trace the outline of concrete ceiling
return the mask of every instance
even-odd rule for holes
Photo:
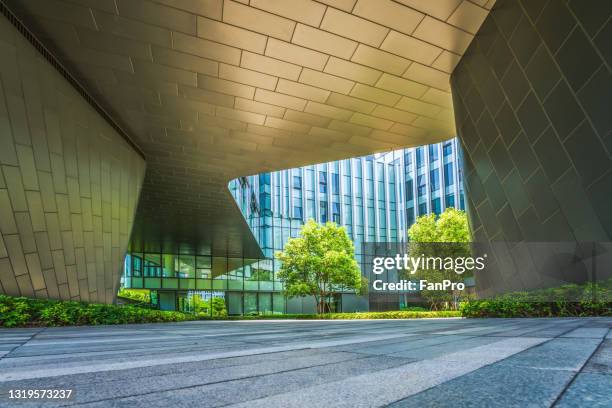
[[[241,0],[4,0],[95,98],[146,154],[147,172],[133,234],[133,246],[155,249],[164,243],[184,242],[204,246],[213,243],[215,253],[258,255],[259,251],[227,189],[227,182],[236,177],[445,140],[455,135],[449,76],[496,0]]]

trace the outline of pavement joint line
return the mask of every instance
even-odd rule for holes
[[[298,350],[349,344],[355,344],[367,341],[375,341],[377,337],[362,338],[338,340],[321,340],[308,343],[300,343],[296,345],[270,347],[258,349],[233,351],[218,353],[207,354],[196,357],[191,356],[168,358],[160,358],[153,360],[143,360],[117,363],[95,364],[91,364],[84,366],[69,367],[52,369],[38,370],[29,369],[22,372],[0,372],[0,383],[10,381],[50,377],[54,377],[63,375],[78,374],[102,371],[112,371],[125,369],[146,367],[187,362],[203,361],[224,358],[261,354],[266,354],[284,351]],[[398,337],[405,337],[405,333],[388,336],[379,336],[377,340],[381,340]]]
[[[28,338],[7,352],[1,355],[0,356],[0,361],[4,359],[9,358],[12,353],[23,346],[34,338],[36,335],[45,330],[43,327],[43,329],[35,332],[29,336],[23,336]]]
[[[71,353],[48,354],[38,354],[16,355],[11,356],[6,359],[7,361],[14,360],[22,360],[24,361],[35,360],[39,361],[46,360],[60,359],[66,357],[90,357],[116,355],[127,354],[136,350],[140,353],[145,353],[153,350],[168,351],[168,347],[160,347],[148,348],[144,347],[139,349],[129,348],[124,348],[116,350],[90,351],[75,352]],[[195,352],[199,350],[193,349],[183,350],[190,346],[190,343],[181,348],[172,348],[178,354],[180,353]],[[222,350],[229,347],[220,347],[213,348],[208,348],[205,350]],[[140,356],[137,354],[133,354],[130,356]]]
[[[551,405],[551,408],[556,406],[561,400],[563,396],[571,386],[580,373],[582,372],[588,363],[602,346],[604,342],[605,337],[600,340],[600,341],[597,347],[595,347],[593,351],[578,370],[574,372],[574,374],[572,377],[562,389],[555,399]]]
[[[438,346],[445,344],[452,343],[454,339],[446,339],[448,340],[440,343],[419,346],[411,348],[410,350],[417,350],[429,347]],[[383,355],[395,357],[403,357],[401,356],[397,356],[397,354],[405,352],[403,351],[397,351],[399,352],[395,352],[382,354],[379,355]],[[482,337],[484,336],[466,336],[466,338],[461,340],[473,339],[475,338]],[[372,353],[367,353],[359,351],[352,351],[352,352],[361,354],[372,355]],[[394,344],[399,344],[397,343],[391,343]],[[440,336],[438,337],[442,337],[444,336]]]
[[[36,344],[30,344],[27,346],[31,347],[67,344],[86,344],[105,343],[124,342],[127,340],[125,336],[117,338],[108,339],[85,339],[81,341],[48,341],[45,339],[41,339],[34,342]],[[197,335],[193,334],[188,336],[182,335],[165,336],[164,339],[169,340],[184,340],[186,337],[195,339],[204,338],[233,337],[232,336],[244,334],[242,331],[229,334],[207,334]],[[159,339],[159,336],[154,336],[137,336],[139,340],[148,339]],[[253,332],[248,335],[262,334],[266,334],[269,332]],[[32,338],[27,341],[32,342]]]
[[[497,362],[551,340],[540,338],[517,338],[513,339],[505,339],[495,343],[498,347],[507,343],[511,350],[505,350],[506,356],[499,358],[494,357],[484,361],[484,364],[480,365],[473,361],[456,362],[441,359],[440,357],[414,362],[394,368],[379,371],[374,374],[364,374],[344,379],[333,384],[341,383],[341,389],[353,389],[350,399],[343,395],[337,395],[335,400],[328,398],[332,394],[328,384],[311,386],[303,389],[299,392],[279,394],[269,397],[258,398],[244,403],[232,404],[232,406],[246,408],[276,406],[291,407],[301,407],[300,402],[301,398],[307,397],[309,407],[325,407],[332,406],[343,407],[370,406],[374,405],[383,406],[409,397],[421,391],[462,376],[483,367]],[[394,393],[386,388],[398,378],[406,379],[413,372],[418,375],[420,380],[426,382],[420,389],[417,384],[417,390],[395,400],[387,398]],[[369,390],[362,384],[363,380],[367,384],[372,383],[376,384],[380,393]],[[490,348],[492,344],[470,348],[470,355],[474,354],[474,350]],[[434,370],[434,365],[438,363],[444,365],[445,369],[442,376],[439,368]],[[375,395],[376,401],[365,401],[369,395]],[[444,356],[459,355],[464,351],[460,351]],[[513,350],[513,344],[521,350]],[[328,396],[322,400],[321,394]],[[451,373],[453,364],[455,371]],[[520,347],[523,342],[526,347]],[[501,354],[504,350],[498,350]],[[426,375],[422,374],[427,370]]]

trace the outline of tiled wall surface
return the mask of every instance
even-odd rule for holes
[[[111,303],[115,297],[146,163],[115,131],[4,17],[0,17],[0,293],[42,298],[67,299]]]
[[[612,239],[612,14],[612,1],[556,0],[499,0],[451,77],[458,134],[465,149],[466,185],[472,228],[477,241],[608,241]],[[487,276],[479,280],[480,289],[494,291],[514,280],[516,276]],[[525,277],[514,284],[514,288],[542,286],[542,282],[532,277]],[[520,246],[509,245],[509,249],[516,259]]]

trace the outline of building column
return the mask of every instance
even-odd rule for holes
[[[145,169],[145,159],[127,137],[75,83],[65,71],[52,65],[53,57],[37,46],[37,41],[31,37],[28,41],[6,17],[0,16],[0,46],[3,50],[0,63],[0,293],[17,296],[112,303],[116,297]]]
[[[612,154],[612,57],[610,39],[612,35],[612,2],[598,2],[596,7],[586,1],[566,1],[498,0],[451,77],[457,131],[463,147],[468,211],[474,239],[481,242],[576,241],[610,241],[612,237]],[[496,293],[507,289],[501,283],[510,277],[489,275],[476,280],[481,293]],[[520,283],[525,289],[540,283],[525,276]]]

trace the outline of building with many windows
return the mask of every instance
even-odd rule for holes
[[[457,140],[453,139],[446,142],[430,145],[239,178],[231,181],[229,188],[263,252],[263,259],[212,256],[208,253],[132,253],[127,256],[124,281],[125,287],[150,289],[157,292],[154,297],[163,308],[172,308],[173,303],[180,309],[189,310],[191,297],[196,295],[204,299],[214,296],[225,298],[229,314],[270,313],[310,313],[314,308],[314,301],[308,298],[284,299],[281,293],[283,286],[275,277],[279,266],[274,257],[275,252],[283,249],[288,239],[297,236],[302,225],[309,218],[321,223],[333,222],[344,226],[355,245],[357,261],[363,266],[362,247],[363,242],[406,242],[408,229],[419,215],[442,212],[446,207],[464,208],[460,157]],[[369,300],[351,293],[343,293],[334,300],[334,309],[344,311],[369,310]]]
[[[446,142],[367,156],[239,178],[230,182],[230,189],[266,257],[273,257],[274,252],[283,248],[288,238],[296,236],[302,224],[309,218],[321,223],[330,221],[344,226],[358,251],[363,242],[407,242],[407,231],[418,216],[431,213],[439,214],[447,207],[464,208],[461,166],[456,138]]]

